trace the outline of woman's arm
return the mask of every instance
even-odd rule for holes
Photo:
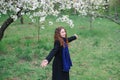
[[[59,50],[60,46],[60,42],[56,40],[54,43],[54,47],[50,52],[46,58],[41,62],[41,66],[44,67],[46,67],[49,62],[50,64],[50,62],[57,52]]]
[[[72,36],[68,38],[68,42],[70,42],[78,38],[78,37],[75,33],[74,36]]]
[[[50,52],[48,56],[47,55],[46,60],[48,60],[48,64],[50,62],[59,49],[60,47],[60,43],[57,39],[54,43],[54,47]]]

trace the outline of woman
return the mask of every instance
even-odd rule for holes
[[[69,72],[70,68],[72,65],[72,61],[71,61],[69,52],[68,47],[68,43],[76,39],[77,39],[77,35],[67,38],[67,34],[66,30],[62,27],[57,27],[59,28],[56,28],[54,36],[54,47],[46,58],[46,59],[42,61],[41,66],[43,67],[47,66],[47,63],[48,65],[54,56],[54,58],[52,68],[52,80],[70,80],[69,77]]]

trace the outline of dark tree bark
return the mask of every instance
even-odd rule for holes
[[[24,24],[24,20],[22,15],[20,18],[20,23],[23,24]]]
[[[14,22],[13,18],[9,17],[6,21],[5,20],[0,29],[0,41],[1,41],[4,35],[4,33],[7,28],[10,24]],[[21,15],[22,8],[20,8],[20,11],[16,14],[18,18],[22,16]]]
[[[0,40],[2,40],[4,33],[4,32],[9,25],[14,21],[10,16],[3,24],[0,29]]]

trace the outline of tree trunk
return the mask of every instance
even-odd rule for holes
[[[20,18],[20,23],[23,24],[24,24],[24,21],[22,20],[24,20],[22,15]]]
[[[2,25],[0,29],[0,41],[1,41],[4,35],[4,33],[7,27],[13,22],[14,22],[13,18],[9,17]],[[21,6],[20,11],[19,10],[17,14],[16,14],[18,18],[21,17],[21,12],[23,8]]]
[[[90,25],[90,30],[92,30],[92,21],[93,23],[92,15],[89,15],[89,19]]]
[[[0,42],[2,40],[4,33],[4,32],[9,25],[14,21],[10,16],[3,24],[0,29]]]
[[[115,20],[118,20],[118,15],[116,5],[114,9],[115,9],[115,15],[114,13]]]

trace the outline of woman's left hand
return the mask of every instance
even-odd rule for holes
[[[73,35],[77,38],[78,38],[78,35],[76,34]]]

